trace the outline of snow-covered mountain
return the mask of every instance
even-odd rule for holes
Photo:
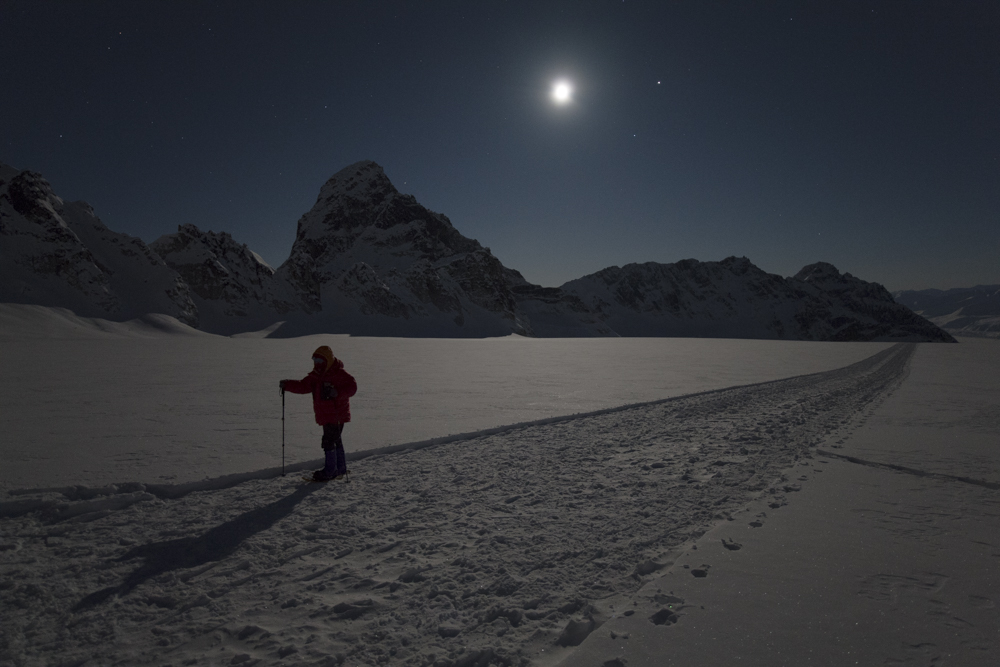
[[[1000,338],[1000,285],[979,285],[971,288],[956,288],[945,290],[934,289],[898,291],[893,293],[895,300],[954,335],[980,336]]]
[[[229,236],[184,225],[147,247],[141,240],[108,230],[85,202],[64,203],[40,175],[0,165],[0,301],[69,308],[78,315],[122,321],[160,312],[209,332],[227,334],[271,329],[270,335],[283,337],[323,333],[393,336],[478,337],[516,334],[545,337],[612,336],[674,336],[829,340],[952,340],[948,334],[896,302],[882,286],[860,280],[823,263],[807,266],[792,279],[766,273],[744,258],[611,267],[553,289],[531,284],[475,240],[463,236],[445,216],[422,207],[412,196],[399,193],[377,163],[362,160],[341,170],[323,185],[315,205],[300,219],[290,257],[275,271],[246,246]]]
[[[163,236],[150,244],[150,248],[162,258],[168,266],[178,272],[190,287],[199,313],[202,328],[218,333],[235,333],[265,328],[274,322],[276,318],[296,309],[292,301],[294,296],[285,283],[273,279],[275,270],[245,244],[239,244],[227,233],[205,232],[190,224],[180,225],[177,233]]]
[[[797,319],[804,325],[808,325],[814,340],[869,340],[955,342],[952,336],[906,307],[900,307],[882,285],[864,281],[848,273],[841,274],[832,264],[818,262],[805,267],[789,280],[794,284],[804,284],[806,292],[823,304],[815,310],[809,309],[804,312],[812,316],[812,322],[803,317]]]
[[[99,317],[121,321],[137,318],[150,312],[166,314],[194,327],[200,323],[188,284],[140,239],[108,230],[86,202],[65,202],[54,194],[48,182],[35,172],[18,170],[0,163],[0,302],[43,305],[68,308],[80,316]]]
[[[460,328],[470,335],[495,335],[525,331],[517,319],[516,304],[505,279],[502,264],[477,242],[461,235],[446,217],[423,208],[412,196],[400,194],[376,163],[365,160],[339,171],[325,183],[313,208],[299,219],[296,237],[289,259],[278,269],[277,278],[292,284],[301,310],[335,328],[381,329],[386,327],[430,333],[446,328]]]
[[[560,288],[547,288],[530,283],[518,272],[512,269],[507,269],[507,277],[523,320],[530,324],[531,335],[541,337],[616,336],[620,335],[602,322],[599,315],[586,306],[579,297]]]
[[[39,175],[2,167],[1,301],[65,307],[80,315],[126,321],[150,312],[164,313],[213,333],[230,334],[281,324],[273,335],[290,336],[321,332],[414,336],[493,336],[509,334],[579,336],[614,335],[573,297],[529,284],[519,273],[502,265],[487,248],[457,232],[446,216],[425,209],[412,196],[399,194],[377,163],[364,160],[339,171],[323,186],[315,206],[301,218],[290,258],[275,272],[260,257],[225,233],[213,233],[188,224],[146,246],[141,240],[107,230],[84,202],[65,204]]]
[[[952,337],[906,308],[899,306],[882,286],[860,280],[825,263],[811,264],[789,279],[762,271],[746,258],[731,257],[717,263],[685,260],[672,264],[651,263],[612,267],[564,284],[561,289],[577,296],[613,330],[622,336],[674,336],[829,340],[950,341]]]
[[[446,216],[426,209],[411,196],[399,193],[378,164],[365,160],[344,168],[325,183],[313,208],[300,219],[290,258],[278,269],[275,278],[290,285],[297,297],[296,305],[311,317],[290,318],[279,334],[294,335],[315,331],[318,326],[327,331],[391,335],[497,336],[515,333],[526,335],[611,335],[607,328],[596,323],[590,313],[573,311],[579,304],[541,296],[539,287],[528,284],[516,271],[510,270],[477,241],[459,234]],[[537,332],[529,314],[538,316]],[[543,315],[558,321],[550,325]]]

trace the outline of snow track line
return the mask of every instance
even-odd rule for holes
[[[817,454],[875,468],[881,468],[916,476],[970,484],[993,490],[1000,490],[1000,483],[993,482],[966,477],[925,471],[894,464],[864,460],[859,458],[835,453],[820,449],[816,449]]]
[[[108,666],[203,664],[209,654],[218,664],[361,665],[553,664],[611,615],[660,603],[639,590],[655,578],[686,575],[671,569],[677,554],[721,522],[745,517],[749,506],[776,511],[830,461],[814,459],[815,447],[856,427],[904,379],[915,345],[899,344],[843,369],[562,418],[470,438],[459,446],[402,448],[392,456],[373,457],[354,473],[358,482],[347,488],[260,479],[167,501],[136,502],[113,511],[101,502],[86,508],[99,510],[60,520],[67,510],[33,512],[0,521],[0,612],[6,633],[0,659],[19,664],[70,664],[87,660]],[[710,577],[711,554],[698,571]],[[761,512],[750,525],[769,521]]]
[[[512,431],[540,426],[557,424],[665,404],[730,391],[754,388],[808,378],[818,377],[864,367],[871,365],[872,360],[883,358],[900,346],[913,344],[900,343],[858,362],[838,369],[742,385],[737,385],[648,401],[634,403],[592,411],[552,417],[506,425],[487,429],[374,449],[351,452],[347,454],[348,460],[358,460],[370,457],[390,454],[489,436],[503,434]],[[317,465],[323,461],[317,458],[311,465]]]
[[[734,391],[745,390],[783,383],[813,379],[831,378],[848,373],[853,373],[878,364],[881,360],[898,353],[902,345],[912,353],[914,343],[899,343],[867,358],[838,369],[742,385],[733,386],[585,412],[540,419],[379,448],[345,453],[348,461],[357,461],[376,456],[382,456],[503,434],[523,429],[558,424],[656,406]],[[9,495],[36,495],[46,493],[60,493],[72,500],[101,495],[143,491],[164,500],[177,499],[194,492],[223,490],[252,480],[273,479],[283,476],[282,468],[275,467],[178,484],[147,484],[132,482],[94,489],[83,486],[17,489],[9,491]],[[0,503],[0,518],[18,516],[54,505],[54,501],[24,500]],[[287,465],[283,472],[294,473],[315,469],[323,464],[323,458]]]

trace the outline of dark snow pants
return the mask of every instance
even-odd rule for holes
[[[341,436],[344,427],[344,423],[333,423],[323,425],[323,432],[322,445],[325,455],[325,463],[324,472],[329,476],[342,475],[347,471],[346,464],[346,457]]]
[[[324,450],[343,448],[342,435],[344,427],[344,423],[330,423],[323,426],[322,446]]]

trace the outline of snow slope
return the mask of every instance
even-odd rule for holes
[[[609,619],[655,603],[635,596],[708,530],[762,497],[776,509],[792,501],[801,484],[784,472],[830,434],[845,433],[901,382],[915,346],[899,344],[842,369],[754,386],[726,389],[431,447],[362,459],[352,455],[352,484],[304,485],[295,478],[248,481],[228,488],[173,497],[144,484],[16,494],[3,508],[0,566],[4,581],[2,661],[30,665],[86,661],[107,665],[184,664],[473,665],[545,665],[562,659]]]
[[[956,335],[989,337],[996,338],[1000,337],[1000,285],[980,285],[970,288],[958,288],[946,290],[899,291],[892,294],[896,300],[941,327]]]
[[[191,288],[193,301],[197,307],[201,329],[215,333],[230,334],[265,328],[273,324],[277,318],[294,309],[292,302],[294,296],[283,282],[273,280],[275,271],[245,244],[239,244],[227,233],[203,232],[192,224],[179,225],[177,233],[162,236],[150,245],[150,249],[161,257],[167,265],[179,273]]]
[[[65,202],[53,192],[50,184],[37,173],[17,170],[0,163],[0,302],[40,305],[66,308],[81,316],[128,320],[152,313],[163,313],[194,326],[198,324],[197,309],[193,303],[188,285],[138,238],[108,230],[86,202]]]
[[[33,305],[11,304],[0,304],[0,341],[15,346],[29,337],[49,341],[85,339],[103,339],[126,337],[159,337],[164,334],[181,335],[209,338],[214,336],[194,328],[170,316],[159,314],[149,314],[133,320],[121,322],[97,318],[81,317],[66,309]]]
[[[954,342],[951,336],[896,301],[880,284],[865,282],[822,261],[805,267],[790,279],[764,272],[745,258],[729,257],[719,262],[701,262],[691,259],[669,264],[651,262],[609,268],[562,285],[562,291],[576,296],[610,328],[622,336],[690,336],[854,341],[859,340]]]

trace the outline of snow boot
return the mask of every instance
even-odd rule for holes
[[[324,449],[325,459],[325,463],[324,468],[314,471],[312,479],[315,481],[328,481],[337,478],[336,469],[337,462],[335,449]]]
[[[335,477],[338,478],[348,473],[346,463],[346,458],[345,451],[342,445],[341,445],[336,448],[336,454]]]
[[[325,469],[315,470],[312,476],[312,480],[315,482],[326,482],[334,479],[334,476],[326,472]]]

